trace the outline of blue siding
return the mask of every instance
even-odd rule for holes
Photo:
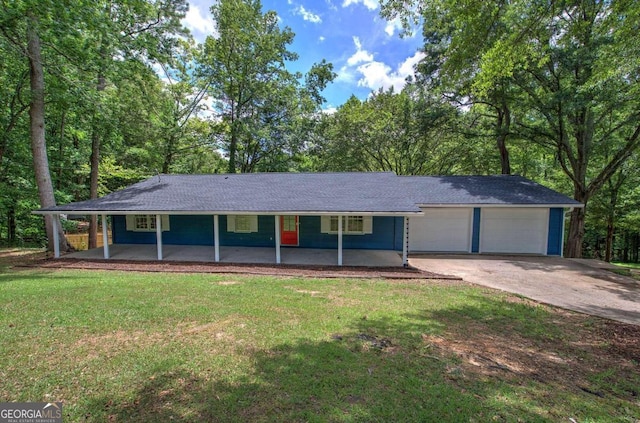
[[[170,221],[170,231],[163,232],[162,237],[163,243],[167,244],[182,245],[201,245],[214,246],[213,223],[213,216],[197,215],[175,215],[169,217]]]
[[[373,233],[364,235],[343,235],[343,249],[375,249],[402,250],[402,237],[403,221],[402,217],[377,217],[373,217]],[[163,243],[177,245],[203,245],[212,246],[214,237],[213,230],[213,217],[205,215],[171,215],[170,220],[170,231],[163,231]],[[252,233],[236,233],[227,231],[227,218],[222,214],[219,218],[219,237],[221,246],[240,246],[275,247],[275,221],[274,216],[258,216],[258,232]],[[337,234],[325,234],[320,232],[321,218],[317,216],[300,216],[299,248],[337,248]],[[135,232],[126,230],[126,221],[125,216],[112,216],[113,242],[117,244],[156,244],[156,232]]]
[[[156,236],[155,232],[135,232],[126,230],[126,217],[121,215],[112,216],[113,238],[113,244],[152,244],[156,243]]]
[[[551,208],[549,216],[548,240],[547,251],[548,255],[560,256],[562,253],[562,239],[564,212],[562,208]]]
[[[480,234],[481,208],[474,208],[473,212],[472,235],[472,244],[471,253],[479,253]]]
[[[263,247],[275,247],[275,221],[274,216],[258,216],[258,232],[250,233],[236,233],[227,231],[227,217],[223,215],[219,216],[220,246],[240,246]]]
[[[390,217],[382,217],[374,216],[372,223],[372,234],[358,235],[343,235],[343,248],[348,249],[373,249],[398,250],[398,245],[396,233],[397,221],[400,220],[399,243],[399,250],[402,249],[401,239],[402,225],[402,218]],[[301,216],[300,221],[299,246],[305,248],[329,248],[333,249],[337,248],[337,235],[333,234],[321,233],[321,216]]]
[[[164,244],[178,245],[206,245],[213,246],[213,217],[201,215],[169,215],[170,223],[170,230],[162,232],[162,239]],[[156,244],[156,236],[155,232],[135,232],[126,230],[126,220],[125,216],[112,216],[113,234],[113,242],[123,244]]]
[[[395,217],[394,224],[395,222],[394,229],[394,250],[399,251],[403,251],[404,223],[404,217]]]

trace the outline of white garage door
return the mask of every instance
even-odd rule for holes
[[[470,252],[470,246],[472,214],[472,209],[468,208],[440,208],[436,209],[424,209],[425,216],[411,217],[409,227],[409,250],[412,252]]]
[[[548,209],[525,208],[482,208],[481,213],[480,253],[517,253],[546,254],[547,248],[548,220]]]

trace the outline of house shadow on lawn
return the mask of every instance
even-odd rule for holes
[[[264,350],[248,350],[241,353],[252,362],[252,372],[239,375],[230,368],[225,379],[216,376],[225,372],[202,369],[196,373],[181,365],[144,377],[132,400],[121,403],[107,396],[94,398],[88,406],[95,414],[84,416],[90,421],[185,421],[189,422],[304,421],[538,421],[599,416],[599,387],[580,386],[583,375],[562,355],[581,348],[563,340],[564,333],[553,330],[553,317],[523,304],[515,304],[479,295],[475,304],[433,312],[422,312],[397,319],[363,319],[352,322],[347,333],[328,335],[326,340],[316,341],[302,340]],[[556,396],[561,403],[568,398],[580,405],[579,416],[553,414],[570,406],[554,403]],[[523,313],[523,319],[509,319],[516,313]],[[571,374],[570,383],[561,380]],[[541,322],[537,329],[531,319]],[[509,363],[509,354],[515,354]],[[536,359],[527,359],[533,353]]]

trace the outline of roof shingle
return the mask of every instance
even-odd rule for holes
[[[579,206],[579,203],[561,194],[519,176],[398,176],[390,172],[354,173],[272,173],[193,175],[158,175],[98,199],[77,202],[37,211],[41,213],[100,212],[124,213],[128,212],[233,213],[264,213],[271,214],[282,212],[305,214],[338,212],[342,213],[407,214],[420,212],[418,205],[546,205]]]

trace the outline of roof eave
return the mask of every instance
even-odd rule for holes
[[[240,211],[228,210],[224,211],[220,210],[196,211],[149,210],[143,210],[129,211],[117,210],[113,211],[107,210],[37,210],[32,212],[33,214],[44,215],[58,215],[62,214],[85,215],[99,215],[103,214],[112,215],[133,215],[148,214],[171,215],[271,215],[275,216],[280,215],[313,216],[331,215],[386,216],[400,216],[423,215],[422,211],[418,210],[414,211],[258,211]]]
[[[570,204],[572,203],[557,203],[559,204],[551,203],[529,204],[507,203],[509,204],[501,203],[467,203],[463,204],[451,203],[421,203],[416,205],[421,208],[481,208],[485,207],[498,208],[502,208],[514,207],[521,208],[584,208],[584,204],[578,203]]]

